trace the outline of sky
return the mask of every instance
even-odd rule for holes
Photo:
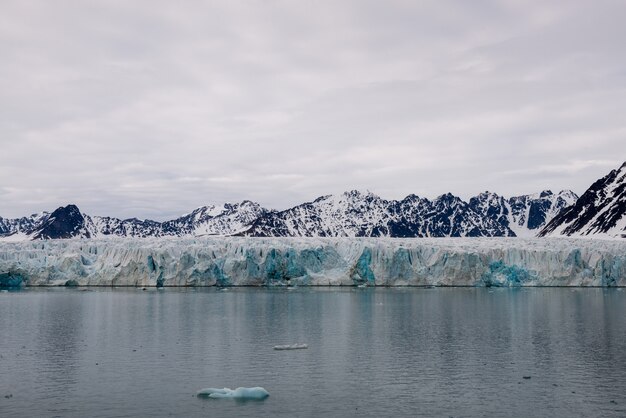
[[[0,10],[0,217],[18,217],[74,202],[87,214],[167,220],[204,205],[253,200],[268,208],[283,209],[318,197],[354,189],[368,190],[390,200],[413,194],[432,199],[448,191],[465,199],[486,190],[509,196],[567,188],[579,193],[626,159],[626,1],[535,0],[459,1],[285,0],[212,1],[110,0],[68,1],[2,0]]]

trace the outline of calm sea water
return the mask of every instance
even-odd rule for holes
[[[567,289],[563,288],[503,289],[447,288],[426,289],[243,289],[152,290],[118,289],[84,291],[80,289],[25,290],[0,294],[0,417],[133,417],[137,416],[266,417],[541,416],[626,416],[626,291],[619,289]],[[264,401],[243,402],[197,398],[194,393],[203,387],[264,386],[272,395]],[[309,343],[307,350],[273,351],[274,344]]]

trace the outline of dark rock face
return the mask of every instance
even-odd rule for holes
[[[41,227],[37,229],[33,239],[65,239],[80,236],[87,238],[91,236],[89,231],[85,230],[85,219],[76,205],[69,205],[59,208],[50,214],[49,218],[45,221]]]
[[[536,229],[544,225],[546,220],[546,213],[550,206],[550,202],[547,200],[539,200],[531,203],[529,211],[528,220],[528,225],[529,229]]]
[[[612,170],[609,174],[593,183],[585,193],[579,198],[575,204],[563,211],[542,229],[539,236],[544,236],[558,234],[570,236],[575,235],[587,235],[612,232],[614,236],[620,236],[626,232],[626,223],[622,220],[626,212],[626,162],[618,169]]]

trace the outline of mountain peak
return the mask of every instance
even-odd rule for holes
[[[369,197],[378,198],[380,197],[368,190],[364,191],[353,189],[353,190],[342,192],[342,196],[346,197],[355,198],[364,198]]]
[[[80,211],[77,205],[73,204],[67,204],[69,205],[58,207],[54,212],[53,210],[52,214],[59,213],[65,213],[69,214],[74,213],[72,214],[80,213]]]
[[[66,206],[58,208],[50,214],[48,218],[43,224],[35,233],[33,239],[64,239],[71,238],[82,235],[88,239],[90,236],[89,232],[84,231],[85,219],[77,206],[72,203]]]
[[[542,229],[539,236],[554,235],[581,236],[599,233],[617,237],[621,236],[626,229],[626,162],[619,169],[615,169],[602,178],[594,182],[576,202],[563,211]]]
[[[449,192],[438,196],[435,200],[435,201],[452,202],[461,200],[460,198],[456,196]]]

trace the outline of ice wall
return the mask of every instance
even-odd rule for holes
[[[56,240],[13,243],[0,243],[0,287],[21,284],[33,285],[168,286],[218,286],[311,285],[424,286],[626,286],[626,240],[602,240],[559,238],[450,238],[428,239],[342,238],[229,238],[163,239]]]

